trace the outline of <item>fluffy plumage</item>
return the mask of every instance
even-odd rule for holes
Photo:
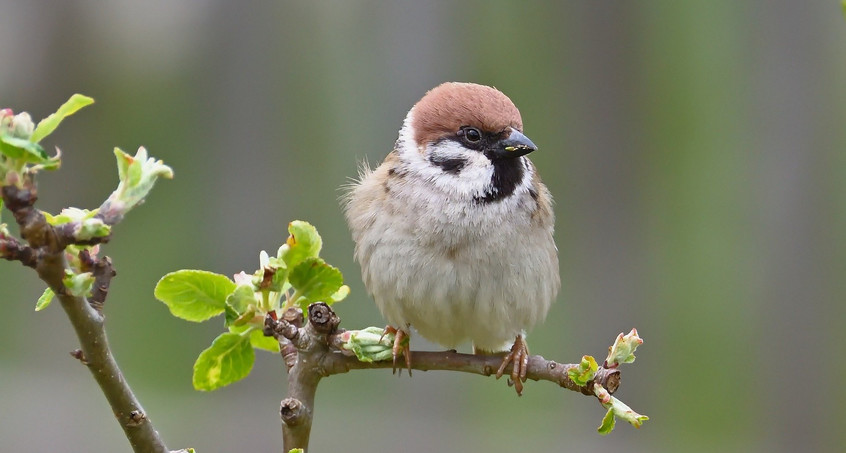
[[[355,259],[360,263],[365,284],[388,323],[407,332],[411,325],[424,337],[451,349],[469,339],[477,350],[504,351],[520,334],[544,319],[559,287],[557,250],[553,241],[554,218],[549,193],[526,154],[535,147],[522,133],[522,120],[518,110],[507,96],[495,89],[477,84],[447,83],[432,89],[407,114],[394,149],[375,170],[364,169],[346,197],[345,212],[355,244]]]

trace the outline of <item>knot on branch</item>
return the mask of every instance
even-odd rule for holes
[[[595,377],[594,382],[600,383],[612,395],[616,392],[620,385],[621,381],[621,374],[619,369],[612,369],[605,373],[604,372],[604,377],[598,381]]]
[[[299,328],[295,324],[284,319],[278,320],[274,311],[271,311],[265,316],[263,332],[265,336],[271,336],[280,341],[284,339],[292,341],[296,339],[299,335]]]
[[[329,335],[334,332],[340,323],[340,319],[326,303],[321,302],[317,302],[310,305],[308,309],[308,313],[309,323],[317,333]]]
[[[287,427],[292,427],[300,425],[307,419],[308,415],[306,406],[297,399],[293,398],[287,398],[281,401],[280,412],[281,418]]]
[[[619,369],[615,368],[606,368],[602,367],[597,372],[593,379],[584,386],[578,388],[583,395],[594,396],[594,388],[596,384],[600,385],[613,395],[618,389],[621,383],[621,373]]]
[[[304,321],[304,315],[302,311],[299,307],[289,307],[283,314],[282,319],[299,328],[303,327]]]
[[[138,426],[145,422],[147,418],[145,414],[139,410],[134,410],[129,413],[128,421],[127,422],[127,426],[133,427]]]

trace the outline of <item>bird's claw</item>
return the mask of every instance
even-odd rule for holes
[[[519,397],[522,395],[523,385],[527,378],[529,355],[528,347],[525,341],[523,340],[522,335],[518,335],[509,353],[504,358],[496,374],[497,379],[501,378],[509,364],[513,364],[512,370],[510,376],[509,385],[513,384]]]
[[[383,339],[386,334],[394,334],[394,340],[392,348],[393,370],[393,374],[397,373],[397,360],[400,353],[404,358],[406,367],[410,378],[412,374],[411,369],[411,356],[409,343],[410,337],[404,330],[395,328],[390,325],[385,327],[382,337]]]

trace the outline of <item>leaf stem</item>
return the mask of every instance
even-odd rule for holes
[[[271,307],[269,295],[270,291],[267,289],[265,289],[261,291],[262,296],[262,300],[261,307],[262,311],[267,312],[271,311]]]

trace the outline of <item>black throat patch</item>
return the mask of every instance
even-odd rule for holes
[[[474,197],[474,202],[483,204],[496,202],[513,194],[517,187],[523,179],[526,171],[523,158],[514,158],[512,159],[495,159],[491,161],[494,167],[489,187],[482,196]]]

